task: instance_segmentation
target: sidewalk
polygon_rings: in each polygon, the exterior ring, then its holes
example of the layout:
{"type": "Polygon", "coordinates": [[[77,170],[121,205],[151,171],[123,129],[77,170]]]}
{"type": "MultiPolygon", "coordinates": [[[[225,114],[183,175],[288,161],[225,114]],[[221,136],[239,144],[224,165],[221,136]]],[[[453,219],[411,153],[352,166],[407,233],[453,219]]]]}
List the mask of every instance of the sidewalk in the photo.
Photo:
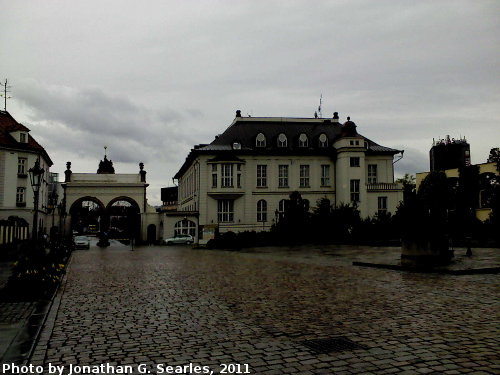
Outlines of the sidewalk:
{"type": "MultiPolygon", "coordinates": [[[[15,360],[18,354],[18,349],[11,348],[11,345],[14,341],[21,333],[26,322],[36,305],[36,301],[26,301],[18,302],[10,301],[3,296],[0,296],[0,362],[3,363],[7,361],[15,360]]],[[[12,262],[0,262],[0,291],[4,288],[11,274],[11,270],[12,262]]]]}

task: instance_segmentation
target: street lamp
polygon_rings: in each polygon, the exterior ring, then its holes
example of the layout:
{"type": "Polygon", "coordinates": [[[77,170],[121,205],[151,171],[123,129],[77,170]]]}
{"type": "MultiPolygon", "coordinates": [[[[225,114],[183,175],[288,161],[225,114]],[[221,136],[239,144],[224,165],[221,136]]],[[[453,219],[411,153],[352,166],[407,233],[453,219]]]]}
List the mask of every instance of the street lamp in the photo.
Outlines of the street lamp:
{"type": "Polygon", "coordinates": [[[40,158],[39,156],[35,162],[34,167],[30,168],[28,172],[29,172],[30,180],[31,184],[34,194],[34,211],[33,228],[32,239],[36,242],[38,238],[38,215],[39,195],[42,179],[42,177],[45,171],[44,169],[40,167],[40,158]]]}
{"type": "Polygon", "coordinates": [[[65,232],[64,234],[65,222],[66,213],[65,206],[65,199],[63,198],[62,200],[57,206],[59,218],[59,235],[61,240],[65,239],[64,238],[65,232]]]}
{"type": "Polygon", "coordinates": [[[50,238],[52,243],[56,242],[55,241],[56,233],[57,229],[55,227],[55,221],[54,217],[58,202],[58,196],[55,185],[54,188],[49,195],[49,200],[48,209],[52,211],[52,225],[50,230],[51,238],[50,238]]]}

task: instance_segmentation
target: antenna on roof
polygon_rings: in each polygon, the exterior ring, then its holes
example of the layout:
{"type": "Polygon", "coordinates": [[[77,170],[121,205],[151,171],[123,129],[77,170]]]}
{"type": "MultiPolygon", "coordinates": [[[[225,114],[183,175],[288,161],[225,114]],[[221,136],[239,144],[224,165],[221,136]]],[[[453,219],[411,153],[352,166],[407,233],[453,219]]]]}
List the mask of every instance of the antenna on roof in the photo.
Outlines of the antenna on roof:
{"type": "Polygon", "coordinates": [[[318,112],[319,118],[322,118],[321,105],[322,107],[322,92],[320,95],[320,99],[318,108],[318,112]]]}
{"type": "Polygon", "coordinates": [[[4,97],[4,111],[7,111],[6,106],[7,108],[7,99],[9,99],[12,97],[8,96],[8,94],[10,91],[11,86],[8,85],[8,81],[9,80],[5,79],[5,83],[0,83],[4,88],[4,93],[0,95],[4,97]]]}

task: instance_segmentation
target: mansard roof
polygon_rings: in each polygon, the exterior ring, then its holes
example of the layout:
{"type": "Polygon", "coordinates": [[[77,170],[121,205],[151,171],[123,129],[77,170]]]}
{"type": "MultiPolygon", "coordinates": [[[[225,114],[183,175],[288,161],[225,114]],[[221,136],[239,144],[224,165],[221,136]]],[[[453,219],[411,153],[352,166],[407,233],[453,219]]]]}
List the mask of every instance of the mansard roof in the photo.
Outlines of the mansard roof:
{"type": "Polygon", "coordinates": [[[255,140],[256,136],[261,132],[266,138],[266,145],[265,149],[269,150],[278,148],[277,141],[278,136],[282,133],[287,137],[287,149],[294,149],[298,148],[298,139],[301,133],[306,134],[309,140],[309,147],[314,148],[312,142],[316,141],[321,134],[326,134],[330,143],[336,138],[340,136],[341,125],[338,123],[334,123],[329,119],[312,119],[290,118],[269,118],[237,117],[224,133],[220,135],[209,145],[202,149],[208,150],[215,146],[227,145],[231,146],[235,142],[239,142],[243,148],[256,149],[255,140]]]}
{"type": "Polygon", "coordinates": [[[209,144],[196,145],[191,151],[183,165],[173,178],[179,179],[189,167],[196,156],[200,154],[214,154],[218,155],[222,153],[238,155],[327,155],[335,156],[336,152],[332,144],[343,136],[349,136],[362,137],[367,143],[368,147],[367,154],[395,154],[401,151],[382,146],[355,132],[355,125],[351,120],[347,123],[354,131],[346,134],[344,125],[331,119],[319,118],[275,118],[239,117],[237,116],[229,127],[209,144]],[[265,136],[265,146],[256,146],[256,136],[261,133],[265,136]],[[306,134],[308,141],[307,147],[301,147],[298,140],[301,134],[306,134]],[[320,134],[326,134],[328,141],[327,147],[320,147],[319,140],[320,134]],[[283,133],[287,139],[287,145],[283,147],[278,146],[278,136],[283,133]]]}
{"type": "Polygon", "coordinates": [[[45,150],[29,133],[30,129],[19,123],[6,111],[0,111],[0,147],[1,147],[23,151],[39,153],[42,155],[49,165],[53,165],[52,161],[45,150]],[[26,143],[17,142],[15,138],[10,134],[17,131],[26,132],[28,139],[26,143]]]}

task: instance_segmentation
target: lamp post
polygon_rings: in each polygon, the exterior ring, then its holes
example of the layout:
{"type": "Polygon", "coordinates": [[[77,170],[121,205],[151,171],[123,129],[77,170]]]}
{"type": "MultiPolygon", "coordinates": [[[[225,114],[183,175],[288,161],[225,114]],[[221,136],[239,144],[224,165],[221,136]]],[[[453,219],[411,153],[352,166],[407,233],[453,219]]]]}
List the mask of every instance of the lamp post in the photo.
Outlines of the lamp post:
{"type": "Polygon", "coordinates": [[[28,172],[29,172],[30,180],[31,184],[34,194],[34,213],[33,224],[32,237],[36,244],[38,237],[38,215],[39,195],[42,179],[42,177],[45,171],[44,169],[40,167],[40,158],[39,156],[35,162],[34,167],[30,168],[28,172]]]}
{"type": "Polygon", "coordinates": [[[50,239],[53,244],[56,240],[55,236],[56,237],[55,233],[57,229],[55,227],[55,212],[57,207],[58,201],[58,195],[55,187],[54,187],[49,196],[49,202],[48,207],[52,212],[52,225],[50,231],[51,237],[50,239]]]}
{"type": "Polygon", "coordinates": [[[65,223],[65,218],[66,214],[65,207],[65,199],[63,198],[62,200],[57,206],[59,218],[59,231],[60,241],[64,240],[64,235],[65,235],[64,231],[65,223]]]}

